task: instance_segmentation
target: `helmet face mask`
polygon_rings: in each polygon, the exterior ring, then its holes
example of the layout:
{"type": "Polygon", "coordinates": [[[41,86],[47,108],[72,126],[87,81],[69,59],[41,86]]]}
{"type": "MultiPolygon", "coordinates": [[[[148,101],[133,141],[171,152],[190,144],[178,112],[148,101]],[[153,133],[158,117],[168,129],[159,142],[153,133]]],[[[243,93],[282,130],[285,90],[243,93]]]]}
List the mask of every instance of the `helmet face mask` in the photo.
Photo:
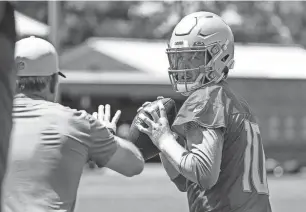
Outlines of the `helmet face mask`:
{"type": "Polygon", "coordinates": [[[207,47],[199,47],[175,49],[169,48],[167,50],[168,59],[170,66],[168,71],[171,83],[172,83],[174,90],[178,92],[184,87],[185,92],[187,93],[196,89],[203,86],[203,84],[206,78],[212,70],[212,57],[209,50],[213,47],[209,46],[207,47]]]}
{"type": "Polygon", "coordinates": [[[218,83],[227,76],[222,72],[226,68],[233,68],[234,42],[232,33],[230,29],[220,17],[212,13],[204,12],[198,12],[189,15],[182,19],[176,27],[173,32],[170,42],[166,51],[168,57],[169,65],[168,73],[172,85],[175,91],[185,95],[191,94],[191,92],[212,82],[218,83]]]}

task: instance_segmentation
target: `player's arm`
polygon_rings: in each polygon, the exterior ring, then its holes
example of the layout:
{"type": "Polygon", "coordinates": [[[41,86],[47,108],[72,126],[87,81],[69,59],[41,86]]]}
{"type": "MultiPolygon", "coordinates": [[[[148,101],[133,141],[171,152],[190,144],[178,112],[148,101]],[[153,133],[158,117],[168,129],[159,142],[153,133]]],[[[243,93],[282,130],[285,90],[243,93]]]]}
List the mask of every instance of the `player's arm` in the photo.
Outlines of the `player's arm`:
{"type": "Polygon", "coordinates": [[[121,174],[129,177],[140,174],[144,167],[144,160],[140,152],[134,144],[130,142],[118,137],[113,135],[107,128],[99,123],[96,123],[92,128],[92,145],[89,153],[91,161],[92,160],[96,163],[98,167],[106,167],[111,169],[121,174]]]}
{"type": "Polygon", "coordinates": [[[106,162],[105,167],[107,167],[117,172],[129,177],[140,174],[143,170],[144,166],[144,160],[140,152],[136,146],[131,142],[121,138],[114,136],[114,140],[117,144],[117,148],[115,152],[111,157],[107,163],[106,162]]]}
{"type": "Polygon", "coordinates": [[[178,171],[185,177],[190,180],[198,184],[205,189],[211,188],[217,181],[219,176],[220,167],[222,155],[223,139],[223,134],[221,129],[209,129],[194,125],[194,127],[190,128],[187,133],[187,142],[190,146],[190,150],[188,151],[177,143],[173,138],[166,139],[161,143],[160,149],[162,152],[169,160],[176,169],[178,171]]]}
{"type": "Polygon", "coordinates": [[[139,174],[143,169],[144,165],[144,161],[138,149],[131,143],[118,137],[114,136],[106,126],[96,118],[84,111],[71,110],[70,108],[68,111],[68,122],[62,127],[63,133],[66,137],[69,137],[72,142],[77,142],[79,145],[72,150],[84,155],[88,161],[89,160],[95,162],[98,167],[107,167],[125,176],[131,176],[139,174]],[[84,146],[86,146],[86,154],[84,151],[84,146]]]}
{"type": "MultiPolygon", "coordinates": [[[[186,178],[178,171],[177,170],[168,159],[164,153],[161,153],[159,154],[161,162],[166,172],[170,179],[176,186],[181,192],[186,192],[187,187],[186,186],[186,178]]],[[[174,132],[175,138],[178,142],[178,143],[182,144],[182,140],[178,140],[180,139],[174,132]]]]}
{"type": "Polygon", "coordinates": [[[105,113],[104,110],[104,106],[100,104],[98,113],[94,113],[92,122],[92,133],[94,144],[92,148],[91,155],[94,160],[99,167],[106,167],[111,169],[119,173],[129,177],[140,174],[144,167],[144,160],[139,150],[133,143],[112,134],[116,132],[116,125],[120,115],[120,110],[115,115],[110,123],[110,105],[105,105],[105,113]],[[110,127],[111,131],[108,129],[110,127]]]}
{"type": "Polygon", "coordinates": [[[157,114],[152,113],[154,121],[145,116],[140,116],[150,128],[145,129],[139,125],[139,130],[149,135],[152,141],[161,151],[178,171],[189,180],[194,182],[201,186],[204,189],[212,187],[216,182],[219,176],[222,153],[223,141],[224,139],[222,129],[208,129],[195,124],[195,126],[187,130],[187,138],[188,150],[186,149],[176,142],[175,138],[169,127],[165,110],[162,104],[159,104],[159,106],[161,117],[159,118],[157,114]]]}
{"type": "Polygon", "coordinates": [[[220,168],[222,156],[223,143],[224,141],[223,132],[221,128],[214,129],[212,128],[206,128],[199,126],[196,122],[191,122],[190,126],[187,132],[187,142],[189,151],[183,154],[182,158],[180,160],[179,169],[183,175],[194,182],[197,182],[201,187],[206,189],[212,187],[217,181],[219,177],[220,168]]]}
{"type": "Polygon", "coordinates": [[[163,153],[160,153],[159,155],[163,166],[168,175],[170,179],[176,186],[181,192],[186,192],[186,178],[181,174],[177,170],[163,153]]]}

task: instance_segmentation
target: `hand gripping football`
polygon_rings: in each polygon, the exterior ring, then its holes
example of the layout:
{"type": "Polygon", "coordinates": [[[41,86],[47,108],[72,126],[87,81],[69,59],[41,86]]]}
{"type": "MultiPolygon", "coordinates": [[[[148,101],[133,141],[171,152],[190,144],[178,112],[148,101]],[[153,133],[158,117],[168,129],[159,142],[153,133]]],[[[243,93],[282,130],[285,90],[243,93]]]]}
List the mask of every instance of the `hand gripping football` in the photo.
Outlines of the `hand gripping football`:
{"type": "MultiPolygon", "coordinates": [[[[129,139],[132,142],[138,147],[142,154],[145,160],[148,160],[156,156],[160,151],[153,143],[147,134],[143,133],[138,130],[137,125],[140,125],[146,128],[148,127],[139,117],[140,114],[143,113],[151,119],[153,119],[151,115],[146,112],[145,112],[143,108],[135,117],[130,128],[129,139]]],[[[170,98],[162,98],[164,99],[157,100],[151,103],[144,108],[151,107],[153,107],[156,112],[160,116],[159,110],[157,102],[160,101],[162,102],[165,108],[169,124],[171,126],[174,121],[177,114],[177,110],[176,105],[174,100],[170,98]]]]}

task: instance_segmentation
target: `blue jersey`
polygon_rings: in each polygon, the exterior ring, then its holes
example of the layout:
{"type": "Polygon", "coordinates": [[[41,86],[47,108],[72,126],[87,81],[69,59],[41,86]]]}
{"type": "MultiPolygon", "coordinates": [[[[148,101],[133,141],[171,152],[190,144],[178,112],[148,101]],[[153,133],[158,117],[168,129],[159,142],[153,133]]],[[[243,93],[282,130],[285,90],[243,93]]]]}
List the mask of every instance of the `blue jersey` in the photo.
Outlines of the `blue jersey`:
{"type": "Polygon", "coordinates": [[[256,122],[255,118],[246,102],[239,99],[236,96],[229,88],[227,82],[220,82],[222,83],[209,85],[192,93],[184,103],[181,108],[172,126],[173,130],[184,137],[187,123],[191,122],[195,122],[201,126],[208,128],[222,128],[224,131],[224,140],[219,178],[214,186],[208,190],[204,190],[196,183],[186,180],[186,184],[189,206],[191,212],[202,212],[206,211],[225,212],[269,212],[271,211],[265,166],[265,156],[260,134],[259,126],[256,122]]]}

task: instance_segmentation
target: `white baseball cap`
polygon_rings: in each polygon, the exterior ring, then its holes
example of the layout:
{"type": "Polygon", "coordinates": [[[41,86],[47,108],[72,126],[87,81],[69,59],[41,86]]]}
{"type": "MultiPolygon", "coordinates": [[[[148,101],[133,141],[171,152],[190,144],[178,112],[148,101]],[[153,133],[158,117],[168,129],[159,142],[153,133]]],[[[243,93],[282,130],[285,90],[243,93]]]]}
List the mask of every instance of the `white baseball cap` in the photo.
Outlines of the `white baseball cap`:
{"type": "Polygon", "coordinates": [[[16,42],[15,51],[15,62],[17,70],[17,76],[50,76],[57,73],[61,76],[67,78],[64,74],[59,71],[58,62],[58,55],[53,45],[47,41],[43,39],[32,36],[27,38],[22,39],[16,42]]]}

